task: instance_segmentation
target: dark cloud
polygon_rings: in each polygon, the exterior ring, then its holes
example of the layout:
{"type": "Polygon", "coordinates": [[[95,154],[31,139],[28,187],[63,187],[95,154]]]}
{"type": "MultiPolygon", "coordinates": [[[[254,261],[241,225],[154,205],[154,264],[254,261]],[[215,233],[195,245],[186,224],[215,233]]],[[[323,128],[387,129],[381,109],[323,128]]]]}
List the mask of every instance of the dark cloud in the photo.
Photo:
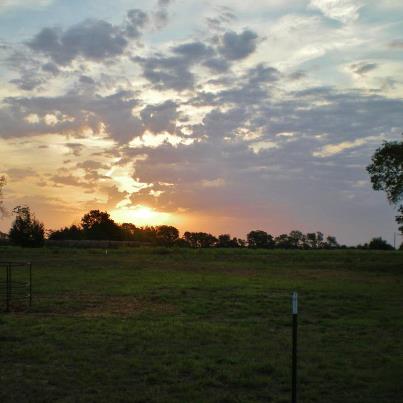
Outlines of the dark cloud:
{"type": "Polygon", "coordinates": [[[109,96],[87,95],[71,93],[57,97],[31,97],[5,98],[5,108],[0,109],[0,118],[2,122],[0,129],[0,137],[15,137],[47,133],[70,133],[79,136],[83,128],[87,127],[96,132],[101,129],[101,124],[105,125],[106,130],[116,142],[124,143],[143,133],[143,127],[141,121],[132,115],[132,109],[139,103],[132,92],[126,91],[120,91],[109,96]],[[46,114],[55,115],[56,121],[50,125],[43,119],[46,114]],[[37,116],[36,120],[30,122],[27,117],[30,113],[37,116]]]}
{"type": "Polygon", "coordinates": [[[169,57],[159,55],[147,58],[143,58],[137,57],[132,60],[139,63],[143,69],[143,74],[146,79],[157,88],[162,89],[173,89],[179,91],[181,91],[193,88],[195,81],[195,76],[189,71],[190,64],[189,60],[185,60],[182,56],[167,56],[169,57]]]}
{"type": "Polygon", "coordinates": [[[249,85],[256,86],[271,82],[278,81],[280,77],[280,71],[272,67],[263,64],[259,64],[252,68],[251,68],[246,72],[245,77],[248,81],[249,85]]]}
{"type": "Polygon", "coordinates": [[[350,65],[350,68],[354,73],[362,76],[371,71],[377,68],[379,66],[375,63],[366,63],[362,62],[360,63],[355,63],[350,65]]]}
{"type": "Polygon", "coordinates": [[[219,57],[213,57],[204,61],[203,65],[213,71],[218,72],[224,72],[228,70],[230,66],[230,65],[226,59],[219,57]]]}
{"type": "Polygon", "coordinates": [[[67,65],[78,57],[94,61],[101,61],[105,59],[118,56],[124,53],[130,39],[138,38],[148,19],[147,15],[141,10],[134,9],[127,12],[127,21],[120,26],[113,25],[108,22],[101,20],[89,19],[75,25],[65,30],[55,27],[45,27],[29,41],[27,43],[28,47],[35,51],[48,56],[56,65],[67,65]]]}
{"type": "Polygon", "coordinates": [[[49,62],[42,65],[42,70],[44,71],[52,74],[55,75],[59,74],[60,71],[56,64],[52,63],[53,62],[49,62]]]}
{"type": "Polygon", "coordinates": [[[83,84],[94,85],[95,83],[95,82],[91,77],[84,75],[82,75],[81,77],[80,75],[79,82],[83,84]]]}
{"type": "Polygon", "coordinates": [[[169,18],[168,8],[173,2],[173,0],[158,0],[156,8],[154,12],[153,13],[153,17],[154,23],[157,29],[160,29],[167,25],[169,18]]]}
{"type": "Polygon", "coordinates": [[[30,177],[38,177],[38,174],[31,168],[11,168],[5,171],[5,172],[9,178],[13,181],[23,180],[24,179],[30,177]]]}
{"type": "Polygon", "coordinates": [[[81,155],[81,153],[84,148],[84,146],[80,143],[66,143],[65,146],[69,149],[70,149],[73,154],[73,155],[77,157],[81,155]]]}
{"type": "Polygon", "coordinates": [[[197,63],[207,62],[211,58],[215,58],[215,50],[210,46],[198,41],[194,41],[177,45],[171,48],[172,55],[165,55],[159,54],[146,58],[137,57],[132,59],[143,67],[143,74],[146,79],[156,87],[162,89],[172,89],[181,91],[194,88],[195,82],[195,77],[190,68],[197,63]]]}
{"type": "Polygon", "coordinates": [[[223,6],[225,7],[217,7],[216,11],[216,15],[212,17],[207,17],[206,20],[209,30],[218,31],[225,31],[227,25],[234,21],[236,18],[235,14],[234,14],[230,8],[223,6]]]}
{"type": "Polygon", "coordinates": [[[64,65],[68,64],[77,57],[80,56],[86,59],[97,61],[122,54],[128,43],[127,39],[119,29],[106,21],[98,20],[87,20],[70,28],[64,32],[55,28],[45,28],[36,35],[28,44],[31,49],[42,53],[48,56],[57,64],[64,65]]]}
{"type": "Polygon", "coordinates": [[[144,108],[140,113],[144,127],[154,133],[166,131],[170,133],[174,133],[176,129],[176,121],[178,117],[177,110],[177,106],[175,102],[171,101],[167,101],[163,103],[158,105],[149,105],[144,108]]]}
{"type": "Polygon", "coordinates": [[[137,9],[133,9],[128,11],[127,16],[126,33],[128,37],[133,38],[137,38],[141,36],[143,28],[146,26],[149,20],[147,14],[141,10],[137,9]]]}
{"type": "Polygon", "coordinates": [[[291,80],[299,80],[307,77],[307,73],[304,71],[299,70],[290,74],[289,76],[291,80]]]}
{"type": "Polygon", "coordinates": [[[26,72],[19,77],[21,78],[10,80],[10,83],[14,84],[19,88],[22,90],[26,91],[30,91],[38,87],[43,83],[43,79],[42,79],[34,74],[30,74],[26,72]]]}
{"type": "Polygon", "coordinates": [[[182,56],[191,63],[204,59],[213,55],[214,53],[213,49],[201,42],[188,42],[190,43],[185,43],[177,46],[172,49],[174,53],[178,54],[182,56]]]}
{"type": "Polygon", "coordinates": [[[93,189],[95,186],[85,182],[80,179],[80,178],[73,175],[53,175],[48,179],[52,181],[54,186],[58,187],[65,186],[72,186],[85,188],[89,188],[93,189]]]}
{"type": "Polygon", "coordinates": [[[250,30],[244,30],[242,33],[238,34],[232,31],[227,32],[222,36],[220,40],[221,42],[218,50],[226,59],[231,60],[239,60],[245,58],[254,52],[256,48],[257,37],[256,33],[250,30]]]}
{"type": "Polygon", "coordinates": [[[98,161],[91,160],[87,160],[76,164],[76,168],[81,169],[85,172],[84,178],[85,180],[91,183],[97,183],[101,179],[107,179],[109,178],[104,175],[103,175],[98,172],[101,169],[106,170],[110,168],[107,164],[102,163],[98,161]]]}

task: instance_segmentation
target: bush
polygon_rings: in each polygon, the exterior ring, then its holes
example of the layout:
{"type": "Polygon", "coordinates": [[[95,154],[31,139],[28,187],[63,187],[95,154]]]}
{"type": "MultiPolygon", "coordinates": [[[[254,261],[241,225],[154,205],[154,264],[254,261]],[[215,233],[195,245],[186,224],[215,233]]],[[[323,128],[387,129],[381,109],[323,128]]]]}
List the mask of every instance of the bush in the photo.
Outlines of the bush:
{"type": "Polygon", "coordinates": [[[395,248],[389,244],[388,244],[386,240],[384,240],[380,237],[376,238],[373,238],[368,245],[369,250],[370,249],[377,250],[392,250],[395,248]]]}
{"type": "Polygon", "coordinates": [[[19,246],[26,247],[42,247],[44,244],[45,234],[44,225],[32,216],[29,207],[25,206],[17,206],[13,211],[16,215],[15,220],[12,226],[9,233],[9,238],[12,243],[19,246]]]}

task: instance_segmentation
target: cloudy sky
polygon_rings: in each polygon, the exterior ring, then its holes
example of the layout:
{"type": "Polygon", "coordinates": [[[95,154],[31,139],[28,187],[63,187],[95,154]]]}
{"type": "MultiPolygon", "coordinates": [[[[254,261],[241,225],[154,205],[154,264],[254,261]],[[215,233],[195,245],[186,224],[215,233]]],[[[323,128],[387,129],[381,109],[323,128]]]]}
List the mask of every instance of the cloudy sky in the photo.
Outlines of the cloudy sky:
{"type": "MultiPolygon", "coordinates": [[[[393,210],[382,193],[372,191],[365,168],[374,150],[385,140],[398,140],[403,130],[403,6],[401,0],[225,0],[219,1],[169,0],[145,1],[113,0],[0,0],[0,174],[6,175],[5,201],[8,208],[27,203],[49,229],[77,222],[83,213],[93,208],[108,210],[116,221],[139,224],[173,224],[182,230],[204,230],[216,234],[225,232],[244,237],[249,229],[263,229],[275,235],[295,229],[333,234],[343,243],[359,243],[379,235],[391,240],[396,229],[393,210]]],[[[12,217],[1,220],[0,229],[7,230],[12,217]]]]}

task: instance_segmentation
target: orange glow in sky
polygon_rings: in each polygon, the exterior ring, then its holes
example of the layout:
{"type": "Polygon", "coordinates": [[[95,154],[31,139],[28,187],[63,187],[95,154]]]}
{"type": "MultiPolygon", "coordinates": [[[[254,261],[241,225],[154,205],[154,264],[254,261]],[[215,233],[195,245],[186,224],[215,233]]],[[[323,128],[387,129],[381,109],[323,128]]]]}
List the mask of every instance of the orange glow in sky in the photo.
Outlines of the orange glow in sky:
{"type": "Polygon", "coordinates": [[[172,214],[164,212],[159,212],[147,206],[139,205],[132,207],[123,207],[117,208],[111,211],[111,217],[116,221],[122,223],[126,222],[133,223],[137,226],[156,225],[161,225],[170,223],[172,219],[172,214]]]}

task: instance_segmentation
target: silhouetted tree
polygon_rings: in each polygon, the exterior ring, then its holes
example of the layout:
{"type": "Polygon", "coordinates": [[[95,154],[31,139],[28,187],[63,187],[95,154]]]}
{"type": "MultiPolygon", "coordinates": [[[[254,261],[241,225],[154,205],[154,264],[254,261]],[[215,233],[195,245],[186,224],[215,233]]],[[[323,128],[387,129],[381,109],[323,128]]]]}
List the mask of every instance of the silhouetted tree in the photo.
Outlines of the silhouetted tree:
{"type": "Polygon", "coordinates": [[[387,241],[382,239],[381,237],[376,237],[378,238],[374,238],[369,242],[368,247],[369,249],[382,250],[391,250],[395,249],[391,245],[387,243],[387,241]]]}
{"type": "Polygon", "coordinates": [[[337,243],[336,237],[332,236],[327,236],[324,248],[328,248],[332,249],[340,247],[339,246],[338,241],[337,243]]]}
{"type": "Polygon", "coordinates": [[[232,237],[228,234],[222,234],[218,236],[218,241],[217,239],[216,247],[225,248],[235,248],[240,246],[237,238],[230,238],[232,237]]]}
{"type": "Polygon", "coordinates": [[[274,238],[275,247],[281,249],[289,249],[292,247],[292,243],[289,238],[290,237],[286,234],[280,234],[280,235],[274,238]]]}
{"type": "Polygon", "coordinates": [[[291,231],[288,238],[289,238],[289,241],[292,246],[292,248],[302,248],[304,244],[304,234],[300,231],[296,230],[292,230],[294,231],[291,231]]]}
{"type": "Polygon", "coordinates": [[[156,238],[157,230],[155,227],[151,226],[146,226],[141,228],[141,231],[136,234],[136,240],[143,242],[152,243],[156,244],[156,238]]]}
{"type": "MultiPolygon", "coordinates": [[[[377,149],[372,157],[372,163],[367,166],[367,170],[370,175],[373,189],[377,191],[382,190],[386,193],[387,198],[390,203],[396,206],[403,198],[403,141],[394,141],[390,142],[384,142],[382,146],[377,149]]],[[[403,214],[403,205],[400,205],[399,212],[403,214]]],[[[400,215],[396,217],[399,224],[400,222],[401,215],[400,215]]],[[[401,232],[403,233],[403,228],[399,227],[401,232]]]]}
{"type": "Polygon", "coordinates": [[[121,231],[118,225],[112,220],[107,212],[102,212],[98,210],[92,210],[83,216],[81,220],[81,225],[84,231],[85,238],[91,240],[121,240],[121,231]]]}
{"type": "Polygon", "coordinates": [[[80,240],[84,239],[84,233],[83,229],[76,225],[72,225],[69,227],[65,227],[58,230],[54,230],[50,231],[49,230],[48,239],[53,240],[80,240]]]}
{"type": "Polygon", "coordinates": [[[35,218],[31,213],[28,206],[18,206],[12,210],[16,216],[9,233],[9,237],[12,243],[20,246],[27,247],[38,247],[43,246],[44,242],[44,236],[45,234],[44,225],[37,220],[35,218]]]}
{"type": "Polygon", "coordinates": [[[382,190],[386,192],[387,198],[391,204],[395,204],[399,202],[403,196],[403,141],[400,142],[394,141],[392,142],[384,142],[382,146],[376,150],[372,158],[372,163],[367,167],[367,171],[369,172],[374,190],[382,190]]]}
{"type": "Polygon", "coordinates": [[[120,225],[121,233],[122,240],[128,241],[132,241],[135,240],[137,234],[141,230],[131,223],[124,223],[120,225]]]}
{"type": "Polygon", "coordinates": [[[190,244],[183,238],[179,238],[175,240],[174,245],[176,247],[180,247],[189,248],[190,246],[190,244]]]}
{"type": "Polygon", "coordinates": [[[188,242],[191,247],[196,248],[206,248],[214,246],[216,244],[217,240],[213,235],[207,233],[201,232],[188,232],[188,231],[184,233],[183,238],[188,242]]]}
{"type": "Polygon", "coordinates": [[[250,232],[247,235],[247,242],[249,247],[256,248],[272,248],[274,245],[273,236],[264,231],[260,230],[255,230],[250,232]]]}
{"type": "Polygon", "coordinates": [[[179,233],[178,229],[172,226],[164,225],[162,225],[157,227],[156,232],[156,238],[158,243],[165,246],[172,246],[179,237],[179,233]]]}
{"type": "Polygon", "coordinates": [[[243,239],[239,238],[237,239],[238,247],[244,248],[245,246],[246,248],[246,241],[243,239]]]}

